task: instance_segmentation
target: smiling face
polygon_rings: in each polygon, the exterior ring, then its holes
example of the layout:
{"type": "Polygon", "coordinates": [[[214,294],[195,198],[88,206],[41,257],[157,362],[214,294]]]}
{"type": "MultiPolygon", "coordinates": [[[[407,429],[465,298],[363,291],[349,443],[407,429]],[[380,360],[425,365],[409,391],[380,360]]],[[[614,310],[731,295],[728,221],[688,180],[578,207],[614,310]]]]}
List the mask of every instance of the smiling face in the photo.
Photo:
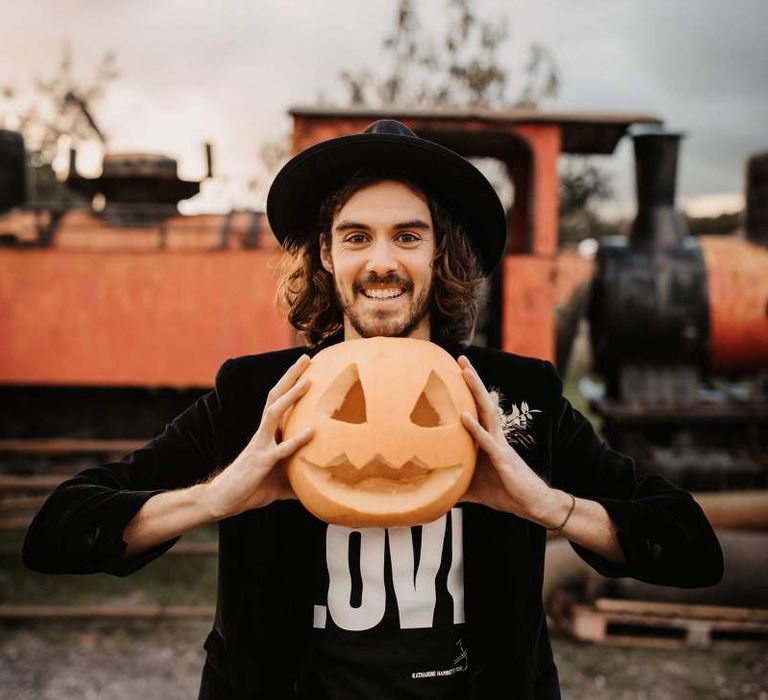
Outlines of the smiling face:
{"type": "Polygon", "coordinates": [[[432,262],[436,246],[432,218],[426,197],[402,183],[394,181],[381,181],[361,189],[351,196],[333,216],[329,241],[322,237],[320,250],[323,267],[333,275],[337,298],[343,310],[345,339],[385,336],[414,337],[428,340],[430,336],[429,307],[432,278],[432,262]]]}

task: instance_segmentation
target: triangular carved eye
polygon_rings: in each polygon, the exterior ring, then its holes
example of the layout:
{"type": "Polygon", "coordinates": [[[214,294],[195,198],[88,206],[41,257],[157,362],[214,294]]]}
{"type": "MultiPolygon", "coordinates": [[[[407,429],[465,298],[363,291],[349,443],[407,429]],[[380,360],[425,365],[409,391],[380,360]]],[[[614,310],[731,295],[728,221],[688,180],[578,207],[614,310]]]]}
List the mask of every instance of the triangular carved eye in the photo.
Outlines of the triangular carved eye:
{"type": "Polygon", "coordinates": [[[365,423],[367,419],[365,397],[356,364],[352,364],[343,370],[333,382],[320,401],[320,409],[333,419],[345,422],[358,424],[365,423]]]}
{"type": "Polygon", "coordinates": [[[456,410],[447,387],[443,381],[435,372],[431,371],[424,388],[420,394],[410,415],[410,419],[413,423],[422,427],[435,427],[456,422],[458,418],[456,410]]]}

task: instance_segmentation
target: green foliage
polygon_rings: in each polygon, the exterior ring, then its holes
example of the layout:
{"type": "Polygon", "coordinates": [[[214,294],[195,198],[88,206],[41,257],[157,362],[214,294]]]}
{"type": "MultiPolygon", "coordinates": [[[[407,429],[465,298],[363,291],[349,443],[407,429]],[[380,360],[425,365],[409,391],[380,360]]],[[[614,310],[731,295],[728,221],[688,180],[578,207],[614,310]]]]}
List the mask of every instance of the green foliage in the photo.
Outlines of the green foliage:
{"type": "Polygon", "coordinates": [[[705,235],[728,235],[733,233],[739,226],[741,222],[741,213],[724,213],[714,217],[694,217],[686,216],[685,218],[690,234],[694,236],[705,235]]]}

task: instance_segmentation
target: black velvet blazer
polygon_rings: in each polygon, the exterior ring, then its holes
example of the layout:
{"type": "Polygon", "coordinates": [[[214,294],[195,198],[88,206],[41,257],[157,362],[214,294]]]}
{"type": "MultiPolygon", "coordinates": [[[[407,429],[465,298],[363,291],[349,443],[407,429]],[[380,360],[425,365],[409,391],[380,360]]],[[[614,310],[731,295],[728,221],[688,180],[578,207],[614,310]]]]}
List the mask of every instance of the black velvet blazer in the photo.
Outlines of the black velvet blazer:
{"type": "MultiPolygon", "coordinates": [[[[234,460],[256,431],[268,391],[304,350],[300,348],[227,360],[217,373],[215,387],[169,424],[161,435],[119,461],[83,471],[60,485],[45,503],[28,530],[23,551],[24,563],[33,570],[54,573],[104,572],[125,577],[169,549],[176,539],[131,558],[124,558],[123,530],[145,501],[161,491],[191,486],[234,460]]],[[[488,387],[498,388],[509,403],[537,410],[528,429],[533,443],[514,445],[525,461],[555,487],[602,503],[616,525],[626,563],[618,567],[581,548],[574,547],[594,568],[606,576],[629,576],[652,583],[686,587],[714,585],[721,577],[723,564],[720,546],[707,520],[691,496],[660,477],[641,472],[628,457],[611,450],[595,434],[589,423],[561,396],[562,384],[550,363],[483,348],[446,347],[455,356],[464,351],[488,387]]],[[[313,610],[310,587],[315,558],[322,549],[323,526],[296,501],[283,501],[219,522],[219,579],[216,619],[205,644],[207,652],[200,698],[300,698],[313,610]]],[[[559,690],[541,600],[546,532],[541,526],[479,505],[464,503],[465,616],[473,698],[558,698],[559,690]]]]}

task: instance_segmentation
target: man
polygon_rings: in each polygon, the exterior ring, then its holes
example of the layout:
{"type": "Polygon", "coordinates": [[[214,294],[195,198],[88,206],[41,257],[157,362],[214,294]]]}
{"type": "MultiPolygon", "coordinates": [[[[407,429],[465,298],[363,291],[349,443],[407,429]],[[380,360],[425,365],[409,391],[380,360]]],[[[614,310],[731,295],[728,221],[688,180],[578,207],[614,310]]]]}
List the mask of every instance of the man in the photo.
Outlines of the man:
{"type": "Polygon", "coordinates": [[[722,556],[712,529],[690,496],[660,478],[639,473],[628,458],[611,451],[561,395],[561,384],[550,363],[465,345],[476,318],[478,285],[497,263],[504,249],[504,210],[486,179],[460,155],[417,137],[400,123],[384,120],[358,134],[321,143],[294,157],[275,178],[268,201],[269,222],[286,249],[279,293],[291,322],[308,338],[311,354],[333,342],[379,335],[409,336],[439,343],[457,359],[478,406],[479,421],[466,414],[461,418],[481,449],[477,471],[463,502],[437,521],[414,528],[352,530],[319,522],[294,500],[280,462],[312,438],[311,431],[281,441],[279,420],[309,386],[302,375],[311,360],[298,349],[228,360],[217,373],[215,390],[199,400],[147,445],[117,462],[82,472],[56,489],[31,526],[23,549],[26,565],[42,571],[131,573],[168,549],[181,534],[205,522],[220,522],[220,575],[216,619],[207,644],[200,698],[556,698],[560,695],[540,598],[547,528],[562,532],[584,558],[603,574],[681,586],[713,585],[722,575],[722,556]]]}

